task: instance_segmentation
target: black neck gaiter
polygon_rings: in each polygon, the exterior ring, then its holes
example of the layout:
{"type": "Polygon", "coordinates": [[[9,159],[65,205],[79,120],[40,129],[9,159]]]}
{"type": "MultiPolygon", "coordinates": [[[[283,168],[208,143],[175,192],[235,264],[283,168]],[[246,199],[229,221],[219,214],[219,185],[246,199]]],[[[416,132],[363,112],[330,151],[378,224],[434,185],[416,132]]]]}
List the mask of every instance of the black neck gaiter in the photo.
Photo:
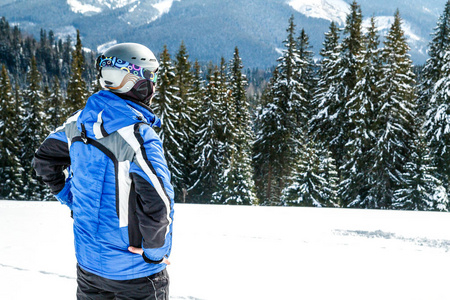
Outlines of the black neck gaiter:
{"type": "Polygon", "coordinates": [[[150,104],[150,99],[152,98],[153,94],[153,82],[149,80],[145,79],[139,81],[135,84],[131,90],[126,93],[118,94],[121,97],[125,99],[144,104],[144,105],[149,106],[150,104]]]}

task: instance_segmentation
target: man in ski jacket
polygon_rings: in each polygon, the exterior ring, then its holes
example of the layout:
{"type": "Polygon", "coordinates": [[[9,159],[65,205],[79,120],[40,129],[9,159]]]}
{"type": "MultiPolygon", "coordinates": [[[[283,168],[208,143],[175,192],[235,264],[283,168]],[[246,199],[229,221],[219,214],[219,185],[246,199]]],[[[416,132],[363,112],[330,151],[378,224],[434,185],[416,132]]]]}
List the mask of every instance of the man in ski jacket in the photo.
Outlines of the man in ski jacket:
{"type": "Polygon", "coordinates": [[[77,299],[169,299],[168,290],[169,280],[166,268],[172,245],[173,191],[161,141],[152,126],[160,126],[161,122],[148,107],[155,90],[156,74],[159,64],[151,51],[143,45],[131,43],[122,43],[114,46],[104,52],[96,61],[100,82],[104,90],[92,95],[84,108],[71,116],[63,125],[51,133],[36,152],[33,164],[37,173],[50,188],[60,202],[69,206],[73,213],[73,225],[77,263],[77,299]]]}

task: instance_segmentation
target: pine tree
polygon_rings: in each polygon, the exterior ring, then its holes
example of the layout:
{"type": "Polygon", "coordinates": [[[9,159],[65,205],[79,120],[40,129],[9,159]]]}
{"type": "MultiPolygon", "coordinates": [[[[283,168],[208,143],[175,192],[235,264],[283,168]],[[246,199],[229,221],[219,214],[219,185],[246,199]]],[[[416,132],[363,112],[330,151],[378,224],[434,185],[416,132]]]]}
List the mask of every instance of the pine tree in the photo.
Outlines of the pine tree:
{"type": "Polygon", "coordinates": [[[44,139],[46,134],[45,119],[42,107],[42,95],[40,88],[41,76],[37,69],[36,59],[32,57],[30,70],[27,75],[28,87],[23,94],[22,105],[23,113],[21,123],[23,127],[19,137],[23,147],[21,159],[22,166],[24,170],[23,177],[25,191],[25,196],[27,200],[43,200],[44,196],[47,192],[46,188],[42,182],[38,180],[34,171],[31,166],[32,159],[34,158],[34,153],[38,148],[40,144],[44,139]]]}
{"type": "Polygon", "coordinates": [[[201,153],[196,152],[196,146],[199,142],[200,138],[197,134],[199,131],[199,126],[202,118],[201,114],[201,110],[205,96],[205,83],[202,72],[201,67],[197,60],[196,60],[194,64],[193,73],[192,92],[191,90],[192,98],[192,106],[194,113],[191,117],[192,131],[189,140],[191,149],[193,149],[191,155],[190,153],[190,158],[192,162],[189,166],[191,168],[190,173],[187,192],[189,196],[187,202],[195,202],[199,197],[199,195],[195,194],[196,190],[194,188],[195,184],[200,180],[199,176],[201,175],[195,163],[199,160],[201,153]]]}
{"type": "Polygon", "coordinates": [[[450,50],[450,1],[447,0],[444,11],[437,21],[437,24],[432,35],[432,40],[429,45],[428,54],[430,56],[427,60],[422,72],[422,79],[419,88],[418,110],[420,119],[425,119],[425,113],[432,108],[437,108],[430,102],[434,93],[433,89],[438,81],[445,76],[444,59],[445,54],[450,50]]]}
{"type": "Polygon", "coordinates": [[[315,73],[314,69],[315,65],[314,60],[314,54],[310,45],[309,41],[309,37],[306,33],[302,27],[301,33],[297,39],[297,45],[300,61],[302,62],[300,66],[300,79],[306,91],[305,96],[306,101],[303,105],[305,120],[300,121],[305,125],[303,131],[306,132],[308,131],[307,125],[313,114],[313,110],[311,105],[313,98],[315,89],[317,84],[317,80],[315,77],[315,73]]]}
{"type": "Polygon", "coordinates": [[[256,117],[255,132],[255,141],[253,145],[253,160],[256,191],[261,205],[281,205],[280,199],[283,187],[280,183],[280,179],[282,172],[282,167],[279,163],[279,155],[277,149],[279,146],[280,140],[277,134],[277,128],[280,121],[280,115],[278,106],[274,102],[274,83],[278,81],[279,74],[276,67],[269,83],[261,98],[261,105],[258,109],[256,117]]]}
{"type": "Polygon", "coordinates": [[[78,110],[83,108],[89,96],[87,89],[86,83],[83,78],[84,66],[84,58],[82,49],[82,45],[80,35],[80,33],[77,29],[77,39],[75,49],[72,53],[71,73],[67,88],[67,97],[65,103],[63,114],[63,118],[65,119],[73,113],[78,110]]]}
{"type": "Polygon", "coordinates": [[[450,156],[447,145],[450,145],[450,138],[447,119],[450,112],[450,99],[447,92],[450,85],[449,79],[450,71],[450,1],[447,1],[443,14],[440,16],[433,34],[433,38],[430,44],[428,52],[430,56],[423,70],[423,79],[419,88],[419,111],[424,117],[424,125],[434,167],[434,176],[441,181],[449,196],[450,194],[450,168],[447,163],[450,156]]]}
{"type": "Polygon", "coordinates": [[[235,122],[234,122],[236,114],[236,104],[234,100],[231,96],[229,77],[227,71],[228,67],[223,56],[218,71],[216,74],[216,86],[218,98],[218,105],[221,112],[219,116],[219,126],[218,130],[220,143],[220,151],[222,159],[221,162],[223,168],[229,168],[229,160],[231,157],[231,153],[235,150],[236,130],[235,122]]]}
{"type": "MultiPolygon", "coordinates": [[[[325,189],[326,193],[325,194],[327,197],[324,199],[328,206],[340,207],[344,206],[342,204],[341,195],[339,195],[339,185],[340,179],[338,178],[338,174],[336,165],[335,161],[332,157],[332,153],[327,149],[321,148],[318,152],[320,161],[319,170],[321,170],[322,177],[326,180],[327,186],[325,189]]],[[[317,150],[317,145],[315,147],[317,150]]]]}
{"type": "Polygon", "coordinates": [[[343,200],[344,204],[354,207],[373,207],[375,199],[368,197],[367,191],[373,183],[371,167],[374,160],[372,149],[374,148],[376,141],[374,130],[374,125],[376,114],[379,108],[378,103],[379,92],[376,86],[380,79],[381,63],[378,46],[379,39],[373,16],[365,40],[365,45],[361,52],[358,63],[360,67],[356,75],[357,82],[354,88],[351,92],[350,99],[346,106],[348,110],[350,127],[354,129],[349,133],[350,139],[346,145],[347,151],[347,157],[344,165],[342,171],[344,179],[341,184],[341,190],[340,194],[343,200]]]}
{"type": "Polygon", "coordinates": [[[17,116],[15,106],[15,102],[12,94],[12,90],[8,74],[4,65],[2,67],[0,78],[0,134],[0,182],[2,183],[0,187],[0,199],[10,199],[19,200],[23,198],[19,190],[23,187],[22,176],[23,169],[18,156],[20,147],[17,139],[19,131],[18,132],[17,116]]]}
{"type": "Polygon", "coordinates": [[[177,159],[177,155],[179,147],[178,138],[181,134],[176,126],[178,122],[178,116],[175,109],[179,103],[180,99],[176,95],[178,88],[174,85],[175,79],[175,69],[166,45],[165,44],[163,52],[160,55],[160,65],[158,73],[158,77],[157,88],[158,92],[154,97],[152,106],[157,116],[162,120],[162,126],[159,135],[162,140],[168,167],[172,175],[172,181],[175,189],[179,189],[178,183],[182,175],[181,170],[177,167],[181,165],[177,159]]]}
{"type": "Polygon", "coordinates": [[[293,15],[291,16],[287,30],[287,37],[284,42],[285,50],[280,58],[269,87],[263,95],[264,101],[263,105],[260,109],[256,127],[255,156],[255,181],[260,192],[258,196],[264,205],[280,204],[281,191],[288,185],[298,157],[303,136],[302,126],[305,122],[304,108],[307,102],[305,88],[301,81],[301,71],[306,63],[300,59],[295,36],[295,27],[293,15]]]}
{"type": "Polygon", "coordinates": [[[414,145],[414,152],[412,152],[412,159],[405,165],[405,173],[403,176],[405,183],[402,187],[395,192],[393,207],[398,209],[417,210],[433,210],[448,211],[448,207],[449,203],[447,194],[441,182],[432,175],[434,170],[433,170],[431,158],[429,149],[426,144],[424,137],[423,136],[418,139],[414,145]]]}
{"type": "Polygon", "coordinates": [[[356,1],[353,1],[350,8],[350,13],[347,15],[346,24],[344,31],[344,37],[342,43],[342,56],[344,69],[341,71],[343,75],[342,77],[343,83],[348,88],[343,95],[347,103],[351,91],[357,83],[357,74],[360,70],[360,58],[363,47],[364,40],[362,32],[362,14],[360,6],[356,1]]]}
{"type": "Polygon", "coordinates": [[[173,106],[174,110],[177,116],[176,122],[174,124],[176,131],[179,135],[175,137],[179,146],[178,150],[173,154],[177,158],[174,160],[180,164],[176,168],[181,172],[175,183],[175,189],[176,201],[181,202],[185,202],[188,189],[190,185],[190,177],[193,167],[193,160],[192,155],[194,145],[192,141],[192,137],[195,133],[195,129],[192,122],[192,118],[195,113],[194,101],[192,92],[193,76],[191,72],[191,64],[188,60],[188,54],[184,42],[182,42],[174,62],[175,72],[174,85],[177,89],[176,94],[176,100],[173,106]]]}
{"type": "Polygon", "coordinates": [[[450,168],[448,164],[450,157],[449,147],[450,143],[450,124],[449,120],[450,112],[450,97],[448,93],[450,86],[450,52],[447,52],[444,56],[441,79],[437,81],[433,88],[434,92],[430,100],[430,108],[427,113],[427,120],[424,125],[424,129],[426,130],[426,138],[432,154],[433,164],[435,167],[435,177],[441,181],[448,194],[450,194],[450,168]]]}
{"type": "Polygon", "coordinates": [[[198,128],[198,116],[199,118],[198,110],[202,104],[204,98],[205,92],[205,81],[203,77],[203,73],[200,65],[197,59],[194,63],[193,71],[192,88],[191,93],[193,101],[192,102],[193,109],[195,113],[193,114],[191,119],[194,130],[195,133],[198,128]]]}
{"type": "Polygon", "coordinates": [[[345,146],[349,140],[349,134],[353,129],[352,124],[348,122],[349,118],[347,105],[350,100],[351,94],[357,83],[357,75],[360,70],[360,59],[363,46],[362,25],[362,13],[359,5],[354,1],[351,5],[350,12],[347,16],[343,39],[341,45],[338,44],[338,34],[336,26],[333,23],[330,28],[330,32],[326,35],[324,48],[321,54],[324,58],[316,98],[319,109],[318,113],[313,119],[312,128],[320,142],[328,146],[332,153],[337,165],[339,174],[346,160],[347,150],[345,146]]]}
{"type": "Polygon", "coordinates": [[[218,178],[218,185],[216,190],[213,194],[213,199],[214,203],[226,203],[230,195],[231,184],[229,176],[233,161],[233,155],[236,151],[236,147],[235,142],[236,138],[236,129],[234,120],[236,113],[236,108],[229,89],[230,85],[228,81],[227,65],[224,58],[222,56],[220,65],[216,73],[215,79],[215,86],[217,93],[217,102],[220,113],[217,119],[218,125],[217,129],[218,139],[218,153],[219,161],[218,168],[220,171],[218,178]]]}
{"type": "Polygon", "coordinates": [[[327,160],[319,154],[322,151],[318,151],[312,143],[307,143],[303,148],[296,164],[297,169],[293,172],[292,179],[292,184],[283,190],[282,202],[288,205],[303,206],[328,207],[334,207],[338,206],[337,202],[335,184],[333,176],[328,176],[329,169],[330,165],[322,163],[327,160]]]}
{"type": "MultiPolygon", "coordinates": [[[[61,74],[64,78],[69,77],[71,73],[72,75],[71,65],[73,65],[73,58],[71,61],[72,45],[72,40],[70,35],[67,35],[67,36],[66,40],[62,43],[61,44],[61,60],[62,58],[61,74]]],[[[76,65],[80,65],[78,61],[76,65]]]]}
{"type": "Polygon", "coordinates": [[[55,76],[50,95],[45,102],[47,106],[45,110],[47,113],[47,118],[46,122],[49,126],[49,130],[53,131],[59,126],[63,123],[62,114],[63,98],[61,94],[60,85],[58,77],[55,76]]]}
{"type": "Polygon", "coordinates": [[[242,73],[243,67],[238,48],[236,46],[233,58],[229,64],[229,86],[233,112],[229,115],[230,121],[234,124],[231,128],[234,132],[232,136],[231,159],[227,168],[222,176],[223,181],[224,179],[221,203],[232,204],[255,204],[256,198],[254,191],[253,172],[251,164],[251,143],[253,139],[248,100],[247,100],[245,88],[247,84],[246,78],[242,73]]]}
{"type": "Polygon", "coordinates": [[[374,208],[389,208],[393,204],[395,191],[404,186],[405,182],[404,177],[406,164],[412,161],[413,154],[412,150],[414,141],[417,140],[417,130],[415,122],[415,104],[416,98],[414,86],[415,82],[412,70],[412,62],[408,53],[409,49],[401,24],[400,14],[397,9],[393,23],[386,37],[382,51],[382,58],[383,64],[381,78],[377,86],[381,93],[379,97],[379,109],[375,125],[377,141],[373,155],[374,160],[372,172],[374,176],[374,181],[368,193],[378,202],[373,203],[374,208]]]}
{"type": "Polygon", "coordinates": [[[219,188],[219,177],[222,173],[221,164],[221,155],[219,148],[221,143],[219,130],[221,125],[219,103],[220,92],[218,88],[220,84],[220,72],[216,66],[213,71],[210,67],[207,77],[208,83],[205,91],[205,95],[199,116],[199,129],[196,135],[200,138],[195,146],[194,156],[198,159],[194,162],[197,167],[197,172],[194,176],[198,179],[191,188],[195,197],[195,202],[202,203],[211,203],[213,200],[213,195],[219,188]]]}
{"type": "Polygon", "coordinates": [[[345,104],[339,95],[342,94],[342,89],[341,74],[338,72],[341,68],[342,60],[340,55],[342,46],[339,42],[340,37],[338,28],[333,21],[330,26],[330,30],[325,35],[324,46],[320,53],[323,58],[320,65],[319,78],[313,102],[313,106],[315,109],[315,113],[310,122],[310,136],[312,136],[315,143],[321,147],[330,150],[338,168],[342,165],[343,159],[342,146],[345,145],[344,129],[347,119],[345,108],[345,104]]]}
{"type": "Polygon", "coordinates": [[[221,113],[217,115],[217,120],[218,124],[217,128],[218,140],[218,167],[219,171],[218,178],[218,184],[212,198],[214,203],[225,203],[229,196],[228,192],[229,180],[228,175],[231,167],[232,159],[232,155],[235,151],[235,146],[234,141],[236,132],[233,121],[235,110],[234,104],[230,96],[228,88],[229,87],[228,78],[226,71],[225,59],[222,56],[221,62],[217,71],[215,74],[215,86],[217,93],[217,100],[218,108],[221,113]]]}
{"type": "Polygon", "coordinates": [[[295,26],[293,16],[289,19],[289,26],[287,30],[288,35],[284,43],[286,48],[283,52],[283,54],[278,60],[278,64],[277,68],[279,72],[278,79],[274,84],[273,90],[274,102],[280,115],[276,134],[280,142],[277,150],[279,157],[277,159],[282,171],[280,175],[280,188],[283,189],[287,184],[295,165],[296,158],[299,153],[300,140],[303,138],[302,125],[306,123],[304,109],[307,105],[307,101],[305,97],[306,91],[300,79],[301,72],[301,68],[305,66],[305,62],[300,59],[295,36],[295,26]]]}

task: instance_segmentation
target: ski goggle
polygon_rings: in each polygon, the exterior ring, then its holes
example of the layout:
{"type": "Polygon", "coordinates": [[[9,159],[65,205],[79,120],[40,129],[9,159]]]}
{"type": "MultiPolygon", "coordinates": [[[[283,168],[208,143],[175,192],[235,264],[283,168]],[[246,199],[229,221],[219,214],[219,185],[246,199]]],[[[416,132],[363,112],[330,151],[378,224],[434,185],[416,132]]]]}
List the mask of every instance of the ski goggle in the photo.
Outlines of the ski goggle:
{"type": "Polygon", "coordinates": [[[135,75],[149,80],[156,83],[157,79],[157,73],[156,75],[157,70],[153,71],[128,62],[120,59],[116,57],[107,57],[102,55],[97,58],[96,65],[97,71],[101,72],[99,71],[104,67],[112,67],[120,69],[128,72],[135,75]]]}

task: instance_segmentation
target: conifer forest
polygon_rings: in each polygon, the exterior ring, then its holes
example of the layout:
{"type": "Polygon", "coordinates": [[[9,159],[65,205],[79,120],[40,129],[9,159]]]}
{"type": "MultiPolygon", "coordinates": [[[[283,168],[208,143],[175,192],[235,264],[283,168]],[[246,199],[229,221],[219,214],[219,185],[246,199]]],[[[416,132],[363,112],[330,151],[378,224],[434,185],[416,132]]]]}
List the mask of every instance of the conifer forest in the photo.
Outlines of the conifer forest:
{"type": "MultiPolygon", "coordinates": [[[[403,30],[401,14],[398,10],[387,34],[381,37],[373,18],[369,28],[362,26],[363,15],[360,6],[354,0],[343,28],[332,22],[323,37],[323,46],[316,54],[309,44],[308,34],[296,24],[293,16],[287,21],[283,52],[270,70],[246,70],[237,47],[230,50],[230,58],[216,63],[191,61],[184,42],[174,54],[165,46],[161,49],[152,49],[159,57],[157,92],[150,107],[162,121],[162,129],[155,128],[162,140],[175,191],[175,201],[190,203],[334,207],[448,211],[450,191],[450,0],[446,3],[434,29],[430,28],[432,36],[425,65],[414,66],[409,54],[410,49],[403,30]]],[[[100,89],[94,63],[98,54],[83,48],[79,31],[76,40],[55,38],[53,32],[42,29],[39,41],[2,18],[0,24],[0,199],[33,200],[54,200],[52,195],[30,166],[35,151],[50,132],[64,123],[67,117],[84,106],[89,95],[100,89]]]]}

